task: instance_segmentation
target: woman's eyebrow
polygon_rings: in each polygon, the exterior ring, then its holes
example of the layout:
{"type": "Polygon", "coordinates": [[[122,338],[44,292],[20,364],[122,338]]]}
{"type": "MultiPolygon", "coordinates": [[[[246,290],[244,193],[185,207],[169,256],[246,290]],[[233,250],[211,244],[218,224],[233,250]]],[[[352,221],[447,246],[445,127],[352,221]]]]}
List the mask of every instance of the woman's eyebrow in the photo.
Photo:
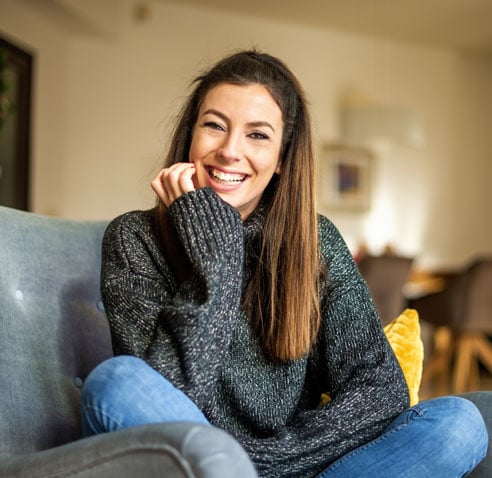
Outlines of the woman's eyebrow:
{"type": "Polygon", "coordinates": [[[270,128],[274,133],[275,131],[274,127],[268,122],[266,121],[254,121],[256,122],[251,122],[247,124],[251,127],[266,127],[270,128]]]}
{"type": "MultiPolygon", "coordinates": [[[[250,127],[266,127],[270,128],[273,132],[275,132],[275,128],[267,121],[263,121],[259,120],[261,121],[253,121],[246,124],[250,127]]],[[[212,108],[210,108],[203,112],[202,116],[206,115],[207,114],[212,114],[218,117],[227,122],[228,121],[228,117],[219,111],[212,108]]]]}

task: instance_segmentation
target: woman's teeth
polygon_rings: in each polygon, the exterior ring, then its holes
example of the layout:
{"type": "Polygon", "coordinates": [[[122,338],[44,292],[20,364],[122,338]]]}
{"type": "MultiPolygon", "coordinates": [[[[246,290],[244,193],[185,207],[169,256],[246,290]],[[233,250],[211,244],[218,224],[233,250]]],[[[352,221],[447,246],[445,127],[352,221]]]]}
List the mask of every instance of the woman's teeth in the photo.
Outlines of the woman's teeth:
{"type": "Polygon", "coordinates": [[[243,181],[247,177],[243,174],[238,174],[228,173],[218,170],[210,168],[208,171],[211,177],[218,182],[224,184],[239,183],[243,181]]]}

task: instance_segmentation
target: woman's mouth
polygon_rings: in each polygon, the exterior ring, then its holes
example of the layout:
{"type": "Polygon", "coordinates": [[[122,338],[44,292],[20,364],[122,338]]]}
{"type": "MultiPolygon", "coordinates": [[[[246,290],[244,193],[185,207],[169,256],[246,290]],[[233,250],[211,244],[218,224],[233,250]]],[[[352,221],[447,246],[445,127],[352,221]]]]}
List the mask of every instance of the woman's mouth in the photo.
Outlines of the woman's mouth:
{"type": "Polygon", "coordinates": [[[206,168],[209,175],[214,181],[220,184],[227,185],[238,184],[242,182],[247,178],[247,174],[234,173],[230,173],[219,170],[212,167],[206,168]]]}

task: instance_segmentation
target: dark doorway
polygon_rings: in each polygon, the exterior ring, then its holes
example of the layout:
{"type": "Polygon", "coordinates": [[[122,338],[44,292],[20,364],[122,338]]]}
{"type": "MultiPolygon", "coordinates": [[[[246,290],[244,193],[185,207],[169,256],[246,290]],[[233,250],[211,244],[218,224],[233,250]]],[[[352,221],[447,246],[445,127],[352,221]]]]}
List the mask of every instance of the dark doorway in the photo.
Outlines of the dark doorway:
{"type": "Polygon", "coordinates": [[[29,173],[30,139],[31,93],[33,56],[4,38],[0,37],[0,205],[29,211],[29,173]]]}

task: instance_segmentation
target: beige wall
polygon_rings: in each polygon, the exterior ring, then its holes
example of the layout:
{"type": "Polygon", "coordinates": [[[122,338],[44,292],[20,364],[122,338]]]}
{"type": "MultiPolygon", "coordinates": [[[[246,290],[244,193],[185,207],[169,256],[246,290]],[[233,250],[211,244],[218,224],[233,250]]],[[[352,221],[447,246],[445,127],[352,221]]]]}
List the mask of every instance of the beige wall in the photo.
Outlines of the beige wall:
{"type": "Polygon", "coordinates": [[[392,144],[376,149],[374,206],[369,213],[341,213],[319,208],[333,219],[353,249],[359,241],[366,241],[375,251],[388,241],[403,253],[416,255],[424,267],[456,267],[478,252],[492,252],[492,227],[490,223],[492,151],[489,114],[492,109],[492,62],[461,57],[448,51],[323,30],[159,2],[149,2],[151,15],[146,21],[136,22],[131,14],[135,3],[129,0],[59,0],[53,4],[79,9],[72,20],[39,7],[51,3],[22,0],[0,0],[0,31],[36,52],[32,190],[34,211],[72,218],[110,218],[129,209],[150,207],[154,202],[148,184],[162,160],[168,127],[185,93],[189,79],[212,61],[236,48],[256,46],[284,59],[298,75],[307,92],[312,108],[318,151],[324,142],[340,140],[338,106],[345,91],[354,91],[380,103],[407,108],[423,116],[428,142],[420,150],[392,144]]]}

